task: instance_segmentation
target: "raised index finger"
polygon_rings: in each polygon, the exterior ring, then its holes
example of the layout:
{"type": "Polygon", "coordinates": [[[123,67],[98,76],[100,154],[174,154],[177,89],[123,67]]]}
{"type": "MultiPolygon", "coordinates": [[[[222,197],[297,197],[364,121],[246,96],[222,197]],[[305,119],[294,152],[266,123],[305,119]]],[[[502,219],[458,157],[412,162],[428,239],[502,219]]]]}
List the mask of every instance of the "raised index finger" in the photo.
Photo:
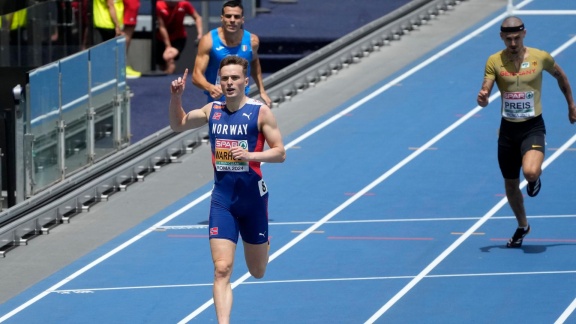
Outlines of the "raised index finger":
{"type": "Polygon", "coordinates": [[[188,72],[188,69],[187,68],[185,69],[182,79],[184,80],[182,80],[184,84],[186,81],[187,76],[188,72]]]}

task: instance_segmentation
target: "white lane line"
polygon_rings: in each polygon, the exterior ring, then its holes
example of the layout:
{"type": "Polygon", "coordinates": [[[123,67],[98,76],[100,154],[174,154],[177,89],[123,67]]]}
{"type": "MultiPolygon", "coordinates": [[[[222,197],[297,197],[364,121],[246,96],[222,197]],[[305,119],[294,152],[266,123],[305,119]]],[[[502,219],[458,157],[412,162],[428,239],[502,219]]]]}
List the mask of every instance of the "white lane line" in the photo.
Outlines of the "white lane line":
{"type": "MultiPolygon", "coordinates": [[[[279,284],[302,283],[334,282],[355,281],[396,280],[400,279],[402,280],[415,278],[412,274],[404,276],[389,276],[367,277],[322,278],[282,280],[249,281],[240,285],[258,285],[279,284]]],[[[99,288],[86,288],[80,289],[58,290],[53,292],[64,295],[73,294],[82,294],[103,291],[131,290],[148,289],[166,289],[179,288],[202,287],[209,287],[214,284],[210,282],[211,283],[191,284],[167,285],[135,286],[99,288]]],[[[499,272],[450,274],[438,275],[429,275],[425,278],[451,278],[474,277],[508,276],[541,275],[547,275],[576,274],[576,270],[564,270],[562,271],[548,271],[526,272],[499,272]]]]}
{"type": "Polygon", "coordinates": [[[576,297],[572,302],[567,308],[555,322],[555,324],[562,324],[566,322],[569,317],[574,311],[576,308],[576,297]]]}
{"type": "Polygon", "coordinates": [[[515,15],[540,15],[538,16],[547,15],[576,15],[576,10],[514,10],[511,12],[515,15]]]}
{"type": "MultiPolygon", "coordinates": [[[[428,222],[451,221],[466,221],[479,220],[481,216],[476,217],[451,217],[429,218],[408,218],[386,219],[347,220],[337,221],[328,221],[324,224],[347,224],[370,223],[408,222],[428,222]]],[[[175,226],[163,226],[158,229],[171,230],[187,230],[204,229],[208,228],[208,225],[179,225],[175,226]]],[[[306,225],[316,224],[316,221],[297,221],[293,222],[273,222],[268,225],[272,226],[283,226],[306,225]]],[[[576,214],[566,214],[562,215],[530,215],[531,219],[541,218],[545,219],[560,218],[576,218],[576,214]]],[[[495,216],[491,219],[496,220],[500,219],[502,220],[515,219],[515,216],[512,215],[508,216],[495,216]]]]}

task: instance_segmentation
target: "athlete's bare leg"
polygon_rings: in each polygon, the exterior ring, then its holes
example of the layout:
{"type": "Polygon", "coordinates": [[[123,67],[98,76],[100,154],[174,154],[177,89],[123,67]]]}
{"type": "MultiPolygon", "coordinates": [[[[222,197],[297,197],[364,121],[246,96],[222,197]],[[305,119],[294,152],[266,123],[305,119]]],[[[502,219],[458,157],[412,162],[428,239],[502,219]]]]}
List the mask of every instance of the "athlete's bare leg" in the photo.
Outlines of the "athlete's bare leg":
{"type": "Polygon", "coordinates": [[[541,168],[544,160],[544,155],[542,152],[535,150],[529,150],[524,154],[522,162],[522,169],[525,177],[528,182],[533,182],[537,180],[540,176],[542,172],[541,168]]]}
{"type": "Polygon", "coordinates": [[[528,226],[528,223],[524,206],[524,202],[523,195],[519,187],[520,179],[505,179],[505,185],[506,195],[510,206],[514,213],[518,223],[518,227],[524,227],[528,226]]]}
{"type": "Polygon", "coordinates": [[[230,317],[233,300],[231,285],[230,280],[233,268],[236,244],[229,240],[212,238],[210,242],[211,251],[214,265],[214,278],[213,295],[217,318],[219,324],[228,324],[230,321],[230,317]]]}
{"type": "Polygon", "coordinates": [[[249,269],[250,274],[257,279],[259,279],[263,277],[265,273],[269,258],[268,253],[269,247],[268,243],[258,244],[256,245],[243,242],[244,247],[244,251],[246,263],[249,269]]]}

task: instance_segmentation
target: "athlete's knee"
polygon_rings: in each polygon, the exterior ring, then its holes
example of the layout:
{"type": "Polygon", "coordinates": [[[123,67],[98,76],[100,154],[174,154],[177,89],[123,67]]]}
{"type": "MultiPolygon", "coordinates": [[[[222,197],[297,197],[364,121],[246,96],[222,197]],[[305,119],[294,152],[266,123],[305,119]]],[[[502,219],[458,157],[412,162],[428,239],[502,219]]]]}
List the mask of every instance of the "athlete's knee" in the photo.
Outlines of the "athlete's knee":
{"type": "Polygon", "coordinates": [[[527,169],[523,170],[524,175],[525,179],[529,182],[533,182],[537,180],[540,176],[541,172],[541,169],[539,168],[529,168],[531,169],[527,169]]]}
{"type": "Polygon", "coordinates": [[[228,280],[231,276],[232,270],[232,263],[224,261],[225,260],[214,261],[214,275],[215,279],[223,279],[228,278],[228,280]]]}
{"type": "Polygon", "coordinates": [[[260,279],[264,277],[266,270],[266,263],[265,265],[261,265],[249,267],[249,271],[252,276],[257,279],[260,279]]]}
{"type": "Polygon", "coordinates": [[[265,274],[268,262],[268,256],[264,257],[266,258],[259,258],[255,260],[253,259],[247,263],[248,268],[250,273],[254,278],[259,279],[263,278],[265,274]]]}

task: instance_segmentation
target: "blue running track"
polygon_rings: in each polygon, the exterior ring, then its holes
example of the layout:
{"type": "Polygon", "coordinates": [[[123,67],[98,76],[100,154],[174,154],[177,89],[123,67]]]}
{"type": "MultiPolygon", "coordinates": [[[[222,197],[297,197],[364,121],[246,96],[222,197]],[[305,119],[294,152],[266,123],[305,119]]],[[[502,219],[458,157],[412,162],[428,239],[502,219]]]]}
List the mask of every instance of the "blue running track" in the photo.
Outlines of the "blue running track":
{"type": "MultiPolygon", "coordinates": [[[[493,91],[491,104],[483,109],[476,106],[476,96],[482,81],[486,57],[504,47],[497,33],[505,12],[498,12],[410,65],[295,133],[285,135],[289,155],[285,164],[265,164],[262,169],[270,189],[271,259],[265,278],[259,281],[249,276],[239,247],[233,277],[234,299],[232,323],[553,323],[576,323],[575,196],[576,127],[568,122],[566,102],[552,76],[544,76],[543,105],[548,134],[543,187],[538,197],[525,199],[532,230],[521,249],[506,249],[505,244],[517,225],[504,197],[504,189],[496,158],[496,147],[500,97],[493,91]]],[[[211,297],[212,269],[205,222],[208,214],[210,184],[161,210],[158,214],[0,306],[0,323],[216,323],[211,297]]],[[[551,51],[576,87],[575,2],[535,0],[518,3],[528,31],[526,45],[551,51]]]]}

